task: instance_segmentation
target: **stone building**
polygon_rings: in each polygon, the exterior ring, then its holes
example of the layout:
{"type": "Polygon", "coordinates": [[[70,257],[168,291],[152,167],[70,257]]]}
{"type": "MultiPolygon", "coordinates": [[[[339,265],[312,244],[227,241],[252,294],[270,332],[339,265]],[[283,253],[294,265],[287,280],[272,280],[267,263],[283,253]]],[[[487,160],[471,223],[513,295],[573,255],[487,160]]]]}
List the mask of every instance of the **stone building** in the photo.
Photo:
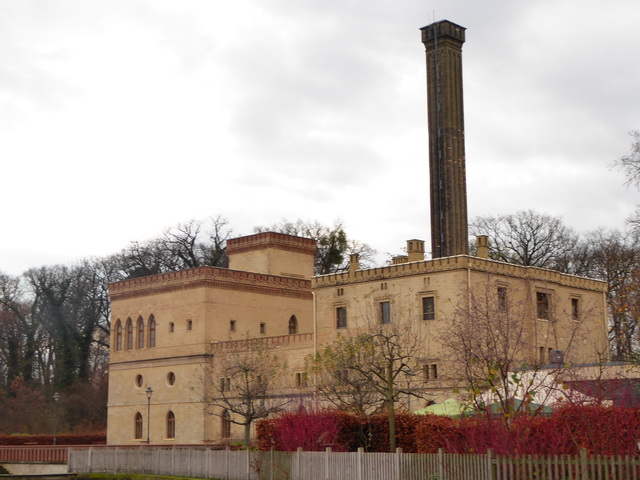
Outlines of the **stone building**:
{"type": "MultiPolygon", "coordinates": [[[[478,302],[499,313],[518,307],[525,340],[518,348],[517,357],[529,365],[542,365],[561,355],[566,362],[579,363],[602,360],[608,352],[604,283],[538,268],[517,266],[488,259],[486,237],[478,237],[478,256],[468,255],[461,55],[465,28],[444,20],[421,29],[427,55],[430,148],[432,259],[426,260],[423,240],[408,240],[406,256],[396,257],[391,265],[361,270],[357,256],[352,256],[348,271],[313,278],[315,244],[313,240],[270,232],[233,239],[226,244],[230,268],[205,267],[127,280],[110,285],[112,324],[108,411],[108,443],[113,444],[194,444],[242,438],[241,428],[229,424],[230,413],[210,401],[227,381],[210,373],[228,353],[259,343],[286,359],[288,379],[280,386],[279,396],[293,399],[292,406],[298,407],[316,403],[312,378],[305,376],[305,359],[343,335],[354,335],[375,325],[404,323],[412,326],[425,342],[415,356],[421,372],[414,372],[412,388],[420,389],[425,400],[440,401],[451,395],[452,388],[462,386],[461,366],[442,338],[456,336],[449,329],[460,312],[478,302]]],[[[407,405],[411,410],[425,405],[407,405]]]]}

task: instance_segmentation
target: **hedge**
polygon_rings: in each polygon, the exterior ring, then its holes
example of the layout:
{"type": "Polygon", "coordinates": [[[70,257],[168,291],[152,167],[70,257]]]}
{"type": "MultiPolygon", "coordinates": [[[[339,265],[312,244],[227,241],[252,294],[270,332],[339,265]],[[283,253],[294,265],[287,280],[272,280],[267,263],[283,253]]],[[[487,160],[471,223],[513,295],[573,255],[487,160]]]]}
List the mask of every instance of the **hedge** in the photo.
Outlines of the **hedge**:
{"type": "MultiPolygon", "coordinates": [[[[81,445],[106,444],[106,433],[94,433],[92,434],[61,434],[55,436],[57,445],[81,445]]],[[[53,445],[54,435],[28,435],[0,435],[0,445],[53,445]]]]}
{"type": "MultiPolygon", "coordinates": [[[[576,454],[584,447],[590,454],[615,455],[637,455],[640,436],[640,411],[634,408],[568,405],[555,410],[549,417],[535,416],[521,416],[514,419],[508,425],[499,418],[482,416],[457,419],[433,415],[415,415],[403,413],[396,415],[396,443],[404,452],[435,453],[441,448],[450,453],[485,453],[490,447],[497,454],[525,454],[538,455],[561,454],[576,454]]],[[[271,448],[283,451],[291,451],[301,447],[307,451],[322,450],[329,446],[336,451],[354,451],[361,446],[368,451],[383,452],[389,451],[388,430],[388,419],[386,415],[360,417],[336,411],[324,411],[312,413],[287,414],[259,422],[257,426],[258,448],[265,450],[271,448]]]]}

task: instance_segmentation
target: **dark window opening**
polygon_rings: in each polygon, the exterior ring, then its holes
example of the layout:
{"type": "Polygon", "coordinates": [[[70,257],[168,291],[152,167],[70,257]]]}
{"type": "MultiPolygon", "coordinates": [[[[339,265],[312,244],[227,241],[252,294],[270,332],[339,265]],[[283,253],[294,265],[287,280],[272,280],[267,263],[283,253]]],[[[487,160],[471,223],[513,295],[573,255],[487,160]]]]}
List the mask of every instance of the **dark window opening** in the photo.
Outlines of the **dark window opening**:
{"type": "Polygon", "coordinates": [[[337,307],[336,310],[336,326],[338,329],[347,328],[347,311],[346,307],[337,307]]]}
{"type": "Polygon", "coordinates": [[[428,296],[426,297],[422,297],[422,306],[423,320],[435,320],[435,298],[432,296],[428,296]]]}

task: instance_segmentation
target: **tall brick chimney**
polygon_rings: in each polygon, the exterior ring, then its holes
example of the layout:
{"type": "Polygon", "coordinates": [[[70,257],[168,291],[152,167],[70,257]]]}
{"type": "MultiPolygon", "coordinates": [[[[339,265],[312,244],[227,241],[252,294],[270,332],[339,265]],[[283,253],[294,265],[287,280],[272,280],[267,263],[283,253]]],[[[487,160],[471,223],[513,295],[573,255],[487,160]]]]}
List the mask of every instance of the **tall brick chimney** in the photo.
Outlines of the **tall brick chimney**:
{"type": "Polygon", "coordinates": [[[462,45],[465,40],[465,28],[445,20],[421,28],[422,40],[426,50],[430,178],[432,258],[468,254],[468,233],[463,100],[462,75],[462,45]]]}

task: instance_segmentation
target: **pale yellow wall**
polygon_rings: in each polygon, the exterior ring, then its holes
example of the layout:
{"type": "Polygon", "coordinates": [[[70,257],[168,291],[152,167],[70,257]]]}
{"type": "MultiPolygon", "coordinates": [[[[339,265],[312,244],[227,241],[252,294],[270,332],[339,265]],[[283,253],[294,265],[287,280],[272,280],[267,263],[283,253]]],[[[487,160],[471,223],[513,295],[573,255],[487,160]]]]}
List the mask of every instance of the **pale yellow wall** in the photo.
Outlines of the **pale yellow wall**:
{"type": "Polygon", "coordinates": [[[145,391],[148,387],[152,387],[150,435],[151,443],[203,443],[212,432],[205,430],[206,416],[201,401],[205,387],[203,371],[204,357],[191,358],[170,358],[149,362],[139,362],[111,365],[108,419],[108,444],[122,444],[146,442],[147,434],[147,397],[145,391]],[[170,409],[176,417],[176,439],[167,439],[165,418],[170,409]],[[143,415],[143,440],[134,439],[134,419],[137,411],[143,415]],[[175,375],[175,383],[171,386],[168,381],[169,371],[175,375]],[[138,386],[136,380],[137,375],[142,375],[142,385],[138,386]]]}
{"type": "Polygon", "coordinates": [[[525,322],[527,346],[521,353],[521,361],[532,365],[538,363],[539,347],[565,351],[565,362],[575,363],[594,362],[607,357],[607,342],[604,289],[604,283],[540,269],[519,267],[471,257],[461,256],[428,261],[401,264],[369,270],[323,276],[314,279],[318,329],[318,342],[320,346],[330,344],[340,334],[355,335],[372,323],[379,323],[379,302],[390,300],[394,321],[410,321],[420,328],[420,335],[424,337],[424,347],[421,356],[425,364],[437,363],[439,381],[430,380],[423,388],[433,389],[433,399],[439,401],[451,395],[451,386],[460,385],[461,369],[442,345],[442,339],[457,309],[465,307],[471,296],[496,304],[498,285],[508,287],[510,308],[520,308],[525,322]],[[550,293],[552,314],[551,321],[539,320],[536,314],[536,291],[550,293]],[[421,298],[428,295],[435,296],[435,320],[422,321],[421,298]],[[336,308],[345,305],[348,311],[348,329],[336,329],[336,308]],[[580,298],[581,317],[577,323],[571,319],[571,297],[580,298]]]}
{"type": "Polygon", "coordinates": [[[227,244],[227,249],[229,260],[229,269],[262,273],[272,275],[309,279],[314,275],[314,259],[316,242],[311,239],[273,232],[264,232],[229,240],[227,244]]]}
{"type": "Polygon", "coordinates": [[[269,338],[275,350],[284,350],[292,369],[289,378],[304,368],[304,356],[310,349],[313,325],[313,310],[308,281],[240,273],[222,269],[202,268],[122,282],[111,285],[113,326],[111,344],[108,425],[108,440],[109,444],[140,443],[133,438],[135,413],[139,410],[145,420],[143,440],[146,440],[146,397],[144,391],[148,386],[152,386],[151,442],[186,443],[219,442],[220,418],[208,414],[202,400],[211,394],[204,382],[208,378],[203,372],[210,371],[213,352],[217,343],[253,337],[269,338]],[[176,416],[176,439],[165,439],[165,416],[170,409],[176,416]],[[139,315],[145,320],[145,347],[138,350],[136,321],[139,315]],[[126,320],[131,317],[134,324],[134,349],[126,350],[126,320]],[[156,320],[156,347],[148,346],[148,322],[151,314],[156,320]],[[122,351],[116,351],[116,320],[121,319],[123,327],[122,351]],[[289,336],[289,318],[294,314],[298,322],[298,334],[289,336]],[[176,385],[166,384],[169,371],[176,375],[176,385]],[[135,383],[137,375],[143,375],[143,383],[139,388],[135,383]],[[229,331],[231,319],[235,320],[236,332],[229,331]],[[261,321],[267,328],[264,334],[259,333],[261,321]],[[191,319],[191,331],[187,328],[191,319]]]}
{"type": "Polygon", "coordinates": [[[272,275],[310,279],[313,275],[313,261],[309,262],[309,255],[303,254],[274,249],[251,251],[235,254],[229,258],[229,269],[245,271],[253,271],[272,275]]]}

